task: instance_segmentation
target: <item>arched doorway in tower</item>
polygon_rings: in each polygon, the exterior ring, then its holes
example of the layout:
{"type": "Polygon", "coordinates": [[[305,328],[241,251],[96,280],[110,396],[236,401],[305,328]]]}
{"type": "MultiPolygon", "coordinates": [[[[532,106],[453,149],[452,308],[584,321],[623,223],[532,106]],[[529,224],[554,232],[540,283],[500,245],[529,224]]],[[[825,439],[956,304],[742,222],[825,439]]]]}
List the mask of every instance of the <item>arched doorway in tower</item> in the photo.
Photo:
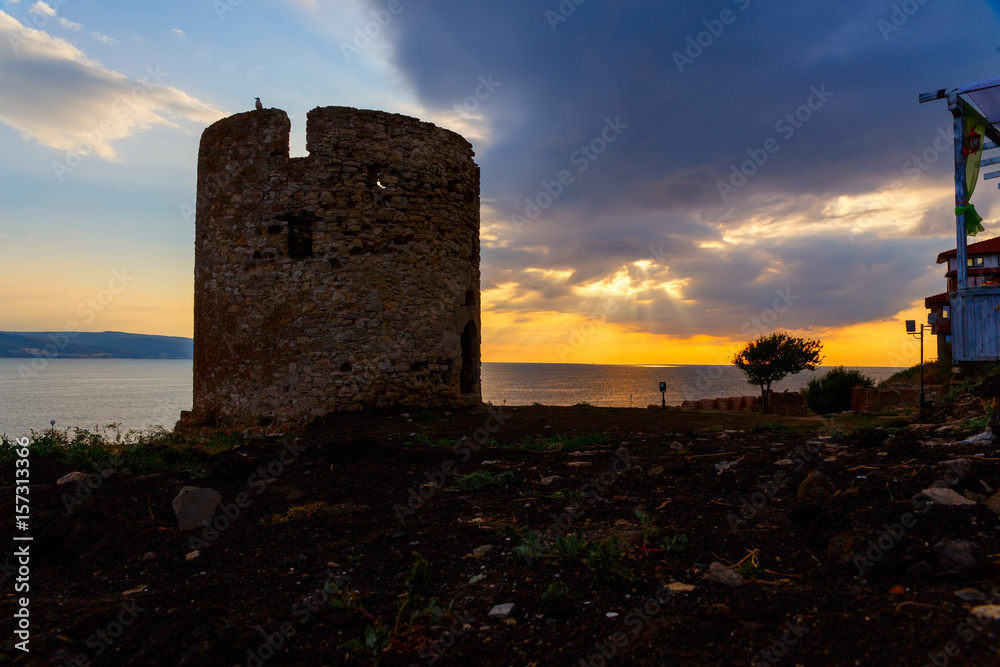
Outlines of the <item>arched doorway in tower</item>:
{"type": "Polygon", "coordinates": [[[460,375],[460,391],[463,395],[475,392],[478,379],[478,366],[473,352],[477,347],[477,338],[478,334],[474,321],[469,321],[465,327],[461,336],[462,365],[460,375]]]}

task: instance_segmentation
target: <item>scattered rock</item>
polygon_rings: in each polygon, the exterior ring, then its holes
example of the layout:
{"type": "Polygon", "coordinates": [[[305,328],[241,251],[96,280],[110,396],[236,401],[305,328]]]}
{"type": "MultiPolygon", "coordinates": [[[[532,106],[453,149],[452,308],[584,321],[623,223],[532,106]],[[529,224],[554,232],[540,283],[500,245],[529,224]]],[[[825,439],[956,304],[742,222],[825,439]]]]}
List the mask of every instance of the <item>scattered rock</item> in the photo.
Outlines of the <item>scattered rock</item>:
{"type": "Polygon", "coordinates": [[[592,466],[592,462],[586,461],[574,461],[576,462],[571,462],[566,465],[573,467],[583,467],[592,466]]]}
{"type": "Polygon", "coordinates": [[[195,550],[186,554],[185,558],[187,561],[191,561],[199,557],[200,556],[200,552],[199,550],[195,550]]]}
{"type": "Polygon", "coordinates": [[[976,505],[976,502],[968,499],[951,489],[935,487],[926,489],[917,494],[912,500],[915,505],[919,506],[926,503],[930,503],[949,506],[976,505]]]}
{"type": "Polygon", "coordinates": [[[549,475],[551,476],[542,477],[539,482],[544,485],[550,485],[554,482],[563,478],[558,475],[549,475]]]}
{"type": "Polygon", "coordinates": [[[976,589],[970,588],[965,588],[955,591],[955,596],[964,601],[972,603],[977,602],[986,602],[987,596],[982,592],[976,589]]]}
{"type": "Polygon", "coordinates": [[[999,494],[994,495],[983,502],[983,505],[996,514],[1000,514],[1000,492],[999,494]]]}
{"type": "Polygon", "coordinates": [[[619,616],[620,615],[616,612],[606,612],[605,616],[608,618],[615,618],[619,616]]]}
{"type": "Polygon", "coordinates": [[[202,527],[210,523],[218,506],[222,500],[221,494],[213,489],[185,486],[172,501],[172,506],[181,529],[188,530],[202,527]]]}
{"type": "Polygon", "coordinates": [[[975,435],[962,441],[961,444],[977,445],[982,444],[988,445],[994,443],[995,437],[990,428],[987,428],[983,433],[975,435]]]}
{"type": "Polygon", "coordinates": [[[651,476],[656,476],[661,475],[664,471],[664,466],[655,466],[649,470],[647,474],[651,476]]]}
{"type": "Polygon", "coordinates": [[[774,465],[784,467],[793,465],[793,461],[790,459],[782,459],[777,461],[776,461],[774,465]]]}
{"type": "Polygon", "coordinates": [[[474,557],[480,557],[484,555],[493,549],[494,545],[490,544],[486,544],[481,546],[474,549],[472,553],[474,557]]]}
{"type": "Polygon", "coordinates": [[[514,606],[514,603],[505,603],[496,605],[492,608],[488,614],[488,617],[495,618],[506,618],[511,612],[514,606]]]}
{"type": "Polygon", "coordinates": [[[819,502],[823,502],[830,498],[836,491],[836,488],[826,475],[819,471],[812,471],[800,484],[798,488],[797,495],[799,499],[809,500],[819,502]]]}
{"type": "Polygon", "coordinates": [[[958,571],[975,568],[985,559],[985,553],[979,545],[967,540],[941,540],[933,545],[933,550],[941,568],[948,571],[958,571]]]}
{"type": "Polygon", "coordinates": [[[915,579],[926,579],[934,575],[933,567],[925,560],[921,560],[911,564],[907,571],[907,575],[915,579]]]}
{"type": "Polygon", "coordinates": [[[142,559],[140,560],[147,561],[153,561],[157,559],[157,555],[154,552],[150,551],[143,555],[142,559]]]}
{"type": "Polygon", "coordinates": [[[939,434],[946,435],[951,434],[959,430],[960,426],[956,424],[948,424],[934,429],[934,432],[939,434]]]}
{"type": "Polygon", "coordinates": [[[675,592],[688,592],[692,591],[696,589],[696,585],[687,584],[679,582],[673,582],[667,585],[668,590],[675,592]]]}
{"type": "Polygon", "coordinates": [[[470,578],[468,583],[470,584],[474,584],[485,579],[486,574],[479,574],[470,578]]]}
{"type": "Polygon", "coordinates": [[[735,467],[738,463],[735,461],[722,461],[715,464],[715,469],[718,475],[735,467]]]}
{"type": "Polygon", "coordinates": [[[79,481],[80,482],[84,482],[88,479],[88,474],[77,471],[73,471],[59,478],[56,483],[58,485],[62,485],[79,481]]]}
{"type": "Polygon", "coordinates": [[[993,620],[1000,620],[1000,605],[981,605],[971,609],[971,613],[975,615],[993,620]]]}
{"type": "Polygon", "coordinates": [[[945,486],[952,487],[967,479],[971,476],[973,469],[973,462],[967,458],[958,458],[940,462],[937,467],[939,468],[941,477],[934,485],[936,487],[945,486]]]}
{"type": "Polygon", "coordinates": [[[710,580],[727,586],[738,587],[744,583],[743,577],[737,572],[716,561],[710,564],[709,575],[710,580]]]}

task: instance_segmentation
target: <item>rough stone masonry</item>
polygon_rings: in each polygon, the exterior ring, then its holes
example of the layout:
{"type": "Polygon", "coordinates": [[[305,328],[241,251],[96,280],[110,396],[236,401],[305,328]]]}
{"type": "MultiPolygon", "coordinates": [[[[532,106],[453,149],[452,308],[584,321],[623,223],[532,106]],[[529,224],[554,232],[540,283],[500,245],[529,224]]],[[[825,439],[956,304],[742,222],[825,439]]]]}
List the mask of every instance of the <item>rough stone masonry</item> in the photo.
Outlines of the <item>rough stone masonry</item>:
{"type": "Polygon", "coordinates": [[[307,157],[289,158],[290,121],[284,110],[268,109],[238,114],[216,122],[203,132],[199,151],[196,226],[193,423],[247,428],[301,422],[336,412],[384,406],[459,406],[480,404],[480,317],[479,170],[470,144],[458,134],[406,116],[341,107],[324,107],[311,110],[307,117],[307,157]]]}

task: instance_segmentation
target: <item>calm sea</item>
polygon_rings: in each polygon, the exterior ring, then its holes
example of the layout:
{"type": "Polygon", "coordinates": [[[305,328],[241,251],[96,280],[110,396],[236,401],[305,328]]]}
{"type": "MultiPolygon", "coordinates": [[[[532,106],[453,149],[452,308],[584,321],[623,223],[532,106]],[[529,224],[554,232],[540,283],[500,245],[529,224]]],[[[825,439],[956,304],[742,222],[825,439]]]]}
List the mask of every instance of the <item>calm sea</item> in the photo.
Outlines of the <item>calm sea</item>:
{"type": "MultiPolygon", "coordinates": [[[[19,436],[50,428],[49,420],[55,420],[57,428],[79,427],[92,429],[118,423],[123,431],[161,426],[172,428],[181,410],[190,409],[192,402],[192,360],[143,360],[49,359],[43,368],[32,370],[31,359],[0,359],[0,433],[19,436]]],[[[666,404],[679,405],[683,400],[757,394],[758,389],[747,384],[741,371],[729,366],[540,364],[483,363],[483,399],[495,404],[518,405],[572,405],[585,402],[595,406],[640,407],[660,403],[659,381],[667,382],[666,404]]],[[[809,379],[826,372],[822,369],[789,377],[777,384],[776,390],[796,390],[805,386],[809,379]]],[[[897,368],[857,367],[877,381],[891,375],[897,368]]]]}

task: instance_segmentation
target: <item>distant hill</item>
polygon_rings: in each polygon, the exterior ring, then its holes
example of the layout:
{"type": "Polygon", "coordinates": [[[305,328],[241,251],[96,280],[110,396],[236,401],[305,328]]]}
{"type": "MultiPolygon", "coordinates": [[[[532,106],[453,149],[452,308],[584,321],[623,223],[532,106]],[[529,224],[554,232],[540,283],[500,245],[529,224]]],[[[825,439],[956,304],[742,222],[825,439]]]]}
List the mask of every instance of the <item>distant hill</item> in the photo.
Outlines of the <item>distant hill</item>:
{"type": "Polygon", "coordinates": [[[21,358],[37,356],[71,358],[119,358],[142,359],[193,359],[193,339],[189,338],[116,332],[0,332],[0,358],[21,358]]]}

